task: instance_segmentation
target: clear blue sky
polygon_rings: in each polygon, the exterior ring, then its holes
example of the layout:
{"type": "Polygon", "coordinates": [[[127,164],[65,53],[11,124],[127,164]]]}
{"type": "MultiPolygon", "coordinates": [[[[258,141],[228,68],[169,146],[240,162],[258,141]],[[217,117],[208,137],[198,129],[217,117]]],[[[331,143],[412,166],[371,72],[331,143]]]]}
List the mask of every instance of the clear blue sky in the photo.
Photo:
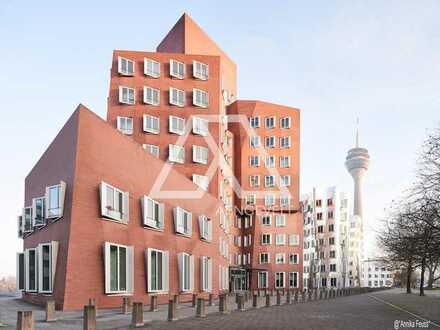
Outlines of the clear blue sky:
{"type": "Polygon", "coordinates": [[[372,160],[365,182],[365,212],[367,248],[372,252],[373,240],[372,229],[376,228],[384,209],[413,178],[417,150],[428,129],[436,126],[440,117],[440,1],[297,1],[281,2],[245,1],[222,1],[214,5],[212,1],[100,1],[21,1],[1,0],[0,5],[0,77],[1,121],[0,203],[2,211],[0,238],[0,275],[15,273],[15,251],[21,251],[21,242],[16,237],[16,217],[23,205],[23,180],[80,101],[105,118],[112,49],[152,50],[185,10],[223,48],[238,65],[239,98],[265,100],[302,108],[302,128],[301,191],[306,192],[313,186],[339,185],[351,193],[351,179],[343,166],[347,149],[353,145],[355,120],[358,115],[361,121],[361,143],[369,149],[372,160]]]}

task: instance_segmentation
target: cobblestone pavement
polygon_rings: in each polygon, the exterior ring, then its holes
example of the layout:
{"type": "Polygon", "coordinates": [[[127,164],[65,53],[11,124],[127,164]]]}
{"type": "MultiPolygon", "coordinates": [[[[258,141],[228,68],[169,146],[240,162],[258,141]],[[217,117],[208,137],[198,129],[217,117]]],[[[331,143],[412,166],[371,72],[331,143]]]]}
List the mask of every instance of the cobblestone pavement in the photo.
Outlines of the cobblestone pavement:
{"type": "MultiPolygon", "coordinates": [[[[218,302],[212,307],[207,307],[207,318],[195,318],[195,309],[188,304],[179,304],[178,309],[178,321],[172,322],[165,321],[167,316],[167,305],[159,306],[159,312],[149,312],[146,305],[144,316],[146,323],[144,329],[241,329],[317,329],[321,330],[344,329],[395,329],[394,325],[396,320],[406,322],[411,321],[415,323],[417,319],[422,322],[426,319],[434,322],[429,324],[428,329],[440,329],[440,299],[433,297],[420,297],[416,295],[407,295],[398,289],[373,293],[341,297],[329,300],[313,301],[288,305],[255,308],[251,309],[251,299],[246,304],[246,312],[236,311],[235,298],[229,296],[229,306],[231,313],[224,315],[218,313],[218,302]]],[[[15,329],[16,315],[16,310],[34,310],[35,330],[44,329],[54,329],[59,330],[82,329],[82,312],[71,312],[57,313],[57,321],[53,323],[44,323],[44,309],[25,304],[16,299],[3,297],[0,301],[0,319],[9,326],[0,329],[15,329]]],[[[131,315],[124,315],[118,310],[98,310],[97,329],[129,329],[131,315]]],[[[399,328],[403,329],[411,327],[410,323],[403,324],[399,323],[399,328]]],[[[258,302],[259,306],[264,306],[266,298],[260,297],[258,302]]],[[[276,297],[271,297],[271,305],[276,304],[276,297]]],[[[284,296],[281,302],[285,302],[284,296]]],[[[417,323],[420,327],[423,323],[417,323]]]]}

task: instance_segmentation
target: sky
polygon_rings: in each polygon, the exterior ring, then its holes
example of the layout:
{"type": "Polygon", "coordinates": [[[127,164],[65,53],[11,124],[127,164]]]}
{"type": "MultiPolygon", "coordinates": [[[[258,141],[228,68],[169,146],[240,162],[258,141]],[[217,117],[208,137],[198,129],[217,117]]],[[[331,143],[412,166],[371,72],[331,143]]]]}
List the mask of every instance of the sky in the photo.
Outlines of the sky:
{"type": "Polygon", "coordinates": [[[376,254],[374,234],[380,227],[385,210],[413,180],[418,150],[429,129],[440,126],[440,1],[274,1],[175,1],[55,1],[28,1],[0,0],[0,7],[0,110],[1,114],[0,203],[2,211],[0,237],[0,276],[15,274],[15,253],[22,250],[22,241],[17,238],[16,219],[23,206],[24,179],[80,101],[105,119],[112,50],[117,49],[152,51],[182,14],[186,12],[219,44],[238,66],[238,99],[258,99],[301,108],[301,193],[309,192],[314,187],[337,185],[352,194],[352,181],[344,166],[346,151],[354,145],[356,117],[360,117],[361,145],[369,149],[371,164],[364,183],[365,244],[367,256],[376,254]]]}

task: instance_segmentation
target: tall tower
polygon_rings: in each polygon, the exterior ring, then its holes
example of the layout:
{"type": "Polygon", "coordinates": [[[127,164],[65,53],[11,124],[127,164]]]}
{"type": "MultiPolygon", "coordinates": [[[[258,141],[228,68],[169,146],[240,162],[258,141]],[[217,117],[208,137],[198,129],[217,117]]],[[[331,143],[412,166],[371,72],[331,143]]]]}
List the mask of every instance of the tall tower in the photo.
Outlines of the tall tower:
{"type": "Polygon", "coordinates": [[[363,216],[362,199],[362,189],[363,177],[368,169],[370,156],[367,149],[359,146],[359,120],[357,121],[356,138],[356,142],[355,147],[349,150],[346,158],[345,165],[347,169],[353,178],[354,182],[354,198],[353,215],[358,215],[362,220],[363,216]]]}

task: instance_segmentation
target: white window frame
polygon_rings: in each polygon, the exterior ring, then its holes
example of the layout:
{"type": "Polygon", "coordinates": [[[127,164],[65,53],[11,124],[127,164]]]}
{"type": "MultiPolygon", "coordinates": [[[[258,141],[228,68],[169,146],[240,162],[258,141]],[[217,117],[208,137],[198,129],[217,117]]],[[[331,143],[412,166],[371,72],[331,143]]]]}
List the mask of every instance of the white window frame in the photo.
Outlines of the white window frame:
{"type": "Polygon", "coordinates": [[[276,137],[274,136],[266,136],[265,139],[265,147],[268,148],[275,148],[276,146],[276,137]]]}
{"type": "Polygon", "coordinates": [[[250,175],[249,178],[249,183],[250,187],[259,187],[260,185],[260,175],[250,175]]]}
{"type": "Polygon", "coordinates": [[[160,133],[160,118],[158,117],[153,116],[145,114],[143,116],[143,131],[147,133],[156,134],[156,135],[160,133]]]}
{"type": "Polygon", "coordinates": [[[145,227],[152,228],[160,230],[163,230],[165,225],[164,220],[164,211],[165,207],[164,204],[154,200],[148,196],[144,195],[141,199],[142,213],[143,220],[143,224],[145,227]]]}
{"type": "Polygon", "coordinates": [[[261,225],[266,226],[270,226],[272,222],[272,215],[268,214],[262,214],[261,217],[261,225]],[[265,218],[270,220],[269,221],[268,223],[265,223],[265,218]]]}
{"type": "Polygon", "coordinates": [[[24,207],[22,211],[23,232],[24,233],[29,233],[33,231],[33,222],[32,207],[24,207]]]}
{"type": "Polygon", "coordinates": [[[270,233],[262,233],[261,236],[261,245],[271,245],[272,243],[272,234],[270,233]]]}
{"type": "Polygon", "coordinates": [[[200,287],[201,291],[207,292],[211,292],[212,290],[212,258],[207,256],[201,256],[200,259],[200,287]]]}
{"type": "Polygon", "coordinates": [[[259,259],[259,264],[269,264],[270,262],[270,253],[268,252],[260,252],[259,259]]]}
{"type": "Polygon", "coordinates": [[[289,115],[288,117],[284,117],[280,118],[280,128],[283,129],[287,129],[291,128],[291,118],[289,115]],[[287,121],[287,126],[285,122],[287,121]]]}
{"type": "Polygon", "coordinates": [[[201,215],[198,217],[199,227],[200,239],[206,241],[211,242],[212,240],[212,220],[206,216],[205,215],[201,215]]]}
{"type": "Polygon", "coordinates": [[[20,252],[16,254],[16,287],[18,291],[24,291],[25,289],[26,281],[25,283],[26,275],[25,252],[20,253],[20,252]]]}
{"type": "Polygon", "coordinates": [[[260,120],[260,116],[253,116],[255,117],[250,117],[249,120],[249,124],[251,128],[259,128],[261,123],[260,120]]]}
{"type": "Polygon", "coordinates": [[[289,237],[289,246],[299,246],[300,242],[299,235],[297,234],[290,234],[289,237]]]}
{"type": "Polygon", "coordinates": [[[286,241],[286,234],[282,233],[277,233],[276,236],[276,245],[285,245],[286,241]]]}
{"type": "Polygon", "coordinates": [[[169,155],[168,160],[171,162],[175,163],[184,164],[185,160],[185,148],[182,146],[177,145],[169,144],[169,155]]]}
{"type": "Polygon", "coordinates": [[[126,86],[119,86],[119,103],[124,104],[130,105],[134,105],[136,102],[136,93],[135,88],[130,87],[126,86]]]}
{"type": "Polygon", "coordinates": [[[253,155],[249,156],[249,163],[251,167],[259,167],[260,165],[260,157],[257,155],[253,155]]]}
{"type": "Polygon", "coordinates": [[[121,56],[118,56],[118,72],[120,75],[127,76],[134,76],[135,72],[135,61],[132,60],[121,56]],[[132,69],[131,73],[128,69],[128,64],[131,63],[132,69]],[[123,65],[123,61],[126,61],[125,67],[126,67],[124,71],[123,65]]]}
{"type": "Polygon", "coordinates": [[[147,265],[147,291],[150,293],[164,293],[168,292],[169,284],[169,252],[152,248],[145,249],[145,253],[147,265]],[[152,264],[153,260],[152,255],[153,251],[156,255],[161,253],[161,264],[157,263],[154,268],[157,272],[153,277],[152,273],[151,273],[153,269],[152,264]],[[162,284],[161,288],[158,287],[154,288],[153,287],[152,279],[155,278],[158,284],[162,284]],[[160,281],[158,280],[160,276],[160,281]]]}
{"type": "Polygon", "coordinates": [[[276,126],[276,117],[274,116],[268,116],[270,117],[265,117],[265,128],[268,129],[274,129],[276,126]]]}
{"type": "Polygon", "coordinates": [[[131,117],[117,116],[117,130],[121,132],[122,134],[127,135],[132,135],[133,133],[133,118],[131,117]]]}
{"type": "Polygon", "coordinates": [[[276,253],[275,258],[275,264],[285,264],[285,253],[276,253]]]}
{"type": "Polygon", "coordinates": [[[250,206],[254,206],[256,203],[256,194],[247,194],[245,197],[245,204],[250,206]]]}
{"type": "Polygon", "coordinates": [[[289,264],[299,264],[299,254],[297,253],[289,253],[289,264]],[[296,263],[295,261],[296,259],[296,263]]]}
{"type": "Polygon", "coordinates": [[[127,224],[129,221],[129,193],[125,192],[120,189],[113,186],[103,181],[99,185],[100,198],[101,210],[101,217],[108,219],[113,220],[120,223],[127,224]],[[108,199],[108,189],[113,190],[113,200],[112,205],[107,205],[108,199]],[[119,209],[114,209],[114,205],[116,205],[119,204],[119,209]]]}
{"type": "Polygon", "coordinates": [[[275,185],[275,176],[273,175],[266,175],[265,178],[265,187],[267,188],[274,187],[275,185]]]}
{"type": "Polygon", "coordinates": [[[59,243],[57,241],[53,241],[48,243],[40,243],[37,248],[38,250],[38,292],[47,294],[52,293],[54,285],[53,284],[55,278],[58,250],[59,243]],[[48,268],[45,268],[43,262],[44,262],[43,257],[43,250],[46,246],[48,249],[48,268]],[[46,289],[43,288],[44,272],[47,271],[47,276],[49,281],[48,284],[48,288],[46,289]]]}
{"type": "Polygon", "coordinates": [[[299,284],[299,272],[289,272],[289,288],[298,288],[299,284]],[[295,276],[296,278],[296,286],[295,283],[295,276]]]}
{"type": "Polygon", "coordinates": [[[192,292],[194,289],[194,256],[190,254],[185,252],[177,253],[178,264],[179,276],[179,292],[192,292]]]}
{"type": "Polygon", "coordinates": [[[63,217],[66,192],[67,184],[61,180],[59,184],[46,187],[45,192],[45,215],[46,219],[58,219],[63,217]],[[52,194],[57,194],[57,201],[58,201],[57,205],[52,205],[51,200],[52,194]]]}
{"type": "Polygon", "coordinates": [[[291,147],[291,136],[283,136],[285,137],[280,137],[280,143],[279,147],[282,149],[286,149],[291,147]],[[286,138],[288,142],[287,145],[285,144],[286,138]]]}
{"type": "Polygon", "coordinates": [[[192,118],[192,130],[193,134],[195,134],[203,136],[208,136],[209,132],[209,121],[206,119],[194,116],[192,118]]]}
{"type": "Polygon", "coordinates": [[[291,156],[280,156],[279,159],[279,164],[280,168],[290,168],[291,166],[291,156]]]}
{"type": "Polygon", "coordinates": [[[169,104],[172,105],[179,107],[184,107],[185,105],[185,92],[186,91],[171,87],[169,89],[169,104]]]}
{"type": "Polygon", "coordinates": [[[105,279],[105,294],[133,294],[134,272],[134,264],[133,253],[134,249],[133,246],[127,246],[114,243],[110,242],[105,242],[103,247],[104,251],[105,279]],[[117,288],[115,289],[112,288],[111,277],[112,273],[111,266],[111,247],[117,247],[117,265],[116,263],[117,271],[117,288]],[[121,268],[120,261],[120,253],[121,249],[125,249],[126,253],[125,277],[126,281],[125,285],[125,289],[121,289],[120,276],[121,273],[120,268],[121,268]]]}
{"type": "Polygon", "coordinates": [[[34,198],[32,200],[32,223],[33,227],[41,227],[46,225],[46,221],[45,212],[46,211],[45,202],[46,201],[45,196],[34,198]],[[39,212],[41,216],[37,217],[37,215],[39,212]]]}
{"type": "Polygon", "coordinates": [[[193,183],[194,183],[201,188],[206,191],[208,190],[209,182],[209,178],[210,177],[197,174],[193,174],[192,177],[192,179],[193,183]]]}
{"type": "Polygon", "coordinates": [[[24,253],[25,263],[24,261],[25,267],[25,291],[28,292],[37,292],[38,290],[38,249],[36,248],[28,248],[30,249],[25,249],[24,253]],[[31,277],[29,271],[30,273],[30,258],[29,253],[30,255],[31,251],[33,252],[35,257],[33,267],[34,265],[34,273],[32,277],[33,277],[34,286],[32,289],[30,286],[30,281],[31,277]]]}
{"type": "Polygon", "coordinates": [[[173,209],[173,214],[175,230],[175,233],[190,237],[192,234],[192,213],[178,206],[173,209]]]}
{"type": "Polygon", "coordinates": [[[271,156],[266,156],[265,161],[265,167],[268,168],[274,168],[275,166],[275,156],[273,155],[269,155],[271,156]]]}
{"type": "Polygon", "coordinates": [[[205,81],[209,79],[209,65],[205,63],[203,63],[199,61],[194,60],[193,63],[193,77],[200,80],[204,80],[205,81]]]}
{"type": "Polygon", "coordinates": [[[148,144],[143,144],[142,147],[150,154],[151,154],[156,157],[159,158],[160,154],[160,147],[156,145],[148,144]]]}
{"type": "Polygon", "coordinates": [[[172,133],[179,135],[184,135],[185,133],[185,120],[186,119],[175,116],[169,116],[168,125],[169,123],[169,132],[172,133]]]}
{"type": "Polygon", "coordinates": [[[264,198],[265,200],[265,206],[274,206],[275,204],[275,195],[273,194],[265,194],[264,198]]]}
{"type": "Polygon", "coordinates": [[[199,107],[204,108],[208,108],[209,104],[209,94],[207,91],[199,89],[193,88],[193,105],[199,107]]]}
{"type": "Polygon", "coordinates": [[[144,58],[144,75],[154,78],[159,78],[160,76],[160,64],[159,62],[152,59],[146,58],[144,58]],[[151,65],[148,64],[151,63],[151,65]]]}
{"type": "Polygon", "coordinates": [[[291,176],[289,175],[281,175],[280,178],[280,187],[289,187],[291,184],[291,176]]]}
{"type": "Polygon", "coordinates": [[[268,288],[269,278],[269,272],[267,271],[258,271],[257,280],[258,284],[258,288],[261,289],[266,289],[268,288]],[[260,277],[260,274],[264,274],[264,276],[260,277]],[[263,281],[264,279],[264,283],[263,281]]]}
{"type": "Polygon", "coordinates": [[[280,195],[280,206],[282,207],[286,207],[290,206],[290,196],[288,195],[280,195]]]}
{"type": "Polygon", "coordinates": [[[196,145],[193,145],[192,150],[193,161],[194,163],[205,164],[205,165],[208,164],[209,149],[205,147],[196,145]]]}
{"type": "Polygon", "coordinates": [[[144,86],[143,89],[143,103],[151,105],[156,106],[160,105],[160,90],[152,87],[146,86],[144,86]],[[150,93],[150,98],[149,96],[150,93]]]}
{"type": "Polygon", "coordinates": [[[284,288],[285,286],[285,272],[276,272],[275,275],[275,288],[284,288]],[[280,283],[277,282],[282,282],[282,286],[280,283]]]}
{"type": "Polygon", "coordinates": [[[169,73],[170,71],[170,76],[177,79],[184,79],[185,77],[185,63],[172,59],[170,59],[170,68],[169,73]]]}
{"type": "Polygon", "coordinates": [[[286,215],[284,214],[279,214],[275,215],[275,226],[278,227],[282,227],[286,226],[286,215]]]}
{"type": "Polygon", "coordinates": [[[261,137],[257,135],[255,136],[251,136],[249,140],[250,146],[251,147],[256,148],[261,147],[261,137]]]}

